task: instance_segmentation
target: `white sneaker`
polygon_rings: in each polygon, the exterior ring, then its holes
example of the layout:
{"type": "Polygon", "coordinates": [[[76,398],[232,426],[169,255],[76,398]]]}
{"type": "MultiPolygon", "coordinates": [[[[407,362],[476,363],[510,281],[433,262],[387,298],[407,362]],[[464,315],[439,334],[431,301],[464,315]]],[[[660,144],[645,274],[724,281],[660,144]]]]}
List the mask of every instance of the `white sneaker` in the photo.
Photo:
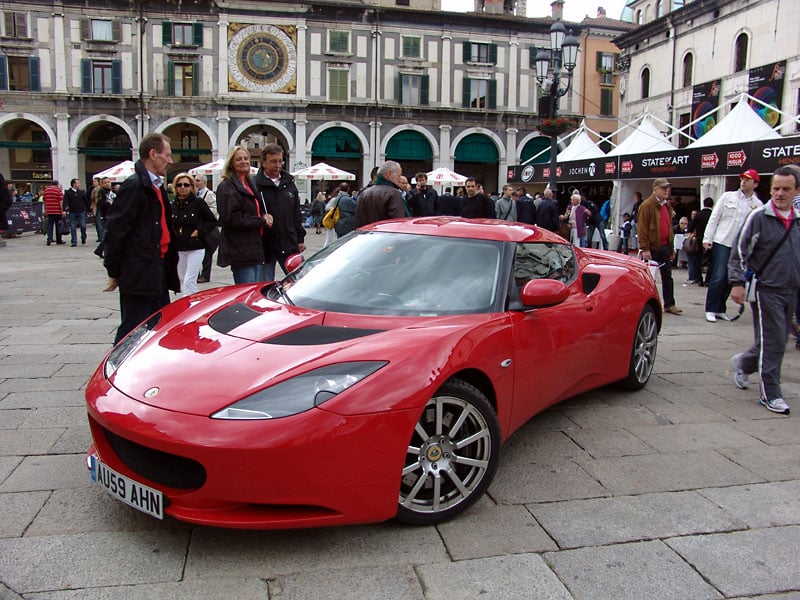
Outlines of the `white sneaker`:
{"type": "Polygon", "coordinates": [[[741,356],[741,353],[734,355],[731,359],[731,363],[734,369],[734,381],[737,387],[743,390],[748,388],[749,384],[749,375],[741,369],[739,360],[741,356]]]}
{"type": "Polygon", "coordinates": [[[720,320],[729,322],[733,319],[730,317],[725,313],[715,313],[715,317],[720,320]]]}
{"type": "Polygon", "coordinates": [[[705,315],[705,319],[709,322],[716,322],[716,316],[714,312],[706,312],[705,315]]]}
{"type": "Polygon", "coordinates": [[[769,410],[776,413],[783,414],[790,414],[790,409],[789,407],[782,398],[778,398],[771,400],[767,400],[762,397],[759,401],[760,404],[764,406],[769,410]]]}

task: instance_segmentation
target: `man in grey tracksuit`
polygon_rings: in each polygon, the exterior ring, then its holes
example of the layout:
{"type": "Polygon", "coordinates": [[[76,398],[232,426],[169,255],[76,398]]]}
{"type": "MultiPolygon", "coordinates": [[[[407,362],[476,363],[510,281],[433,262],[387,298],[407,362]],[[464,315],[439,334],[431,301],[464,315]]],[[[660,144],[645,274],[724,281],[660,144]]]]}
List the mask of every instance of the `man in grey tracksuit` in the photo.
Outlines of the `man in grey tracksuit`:
{"type": "Polygon", "coordinates": [[[753,272],[757,279],[756,299],[751,303],[754,327],[754,344],[746,351],[735,355],[731,360],[735,371],[734,381],[741,390],[749,387],[748,375],[758,370],[761,378],[760,403],[773,412],[789,415],[790,409],[784,400],[780,384],[781,368],[789,327],[800,288],[800,214],[792,205],[793,198],[800,193],[800,180],[796,171],[787,167],[781,167],[774,172],[771,185],[771,201],[749,215],[740,232],[730,259],[728,276],[732,286],[731,299],[738,304],[744,304],[746,275],[753,272]]]}

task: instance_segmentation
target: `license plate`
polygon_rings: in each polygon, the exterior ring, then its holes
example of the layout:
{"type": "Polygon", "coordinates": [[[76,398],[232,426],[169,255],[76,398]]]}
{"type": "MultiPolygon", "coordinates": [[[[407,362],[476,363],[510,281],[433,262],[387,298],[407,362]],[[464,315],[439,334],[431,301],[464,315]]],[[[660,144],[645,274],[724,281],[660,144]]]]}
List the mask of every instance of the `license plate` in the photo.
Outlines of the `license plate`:
{"type": "Polygon", "coordinates": [[[159,519],[163,519],[164,497],[160,491],[135,481],[115,471],[103,463],[95,456],[91,456],[91,476],[93,481],[97,483],[113,496],[119,500],[140,511],[159,519]]]}

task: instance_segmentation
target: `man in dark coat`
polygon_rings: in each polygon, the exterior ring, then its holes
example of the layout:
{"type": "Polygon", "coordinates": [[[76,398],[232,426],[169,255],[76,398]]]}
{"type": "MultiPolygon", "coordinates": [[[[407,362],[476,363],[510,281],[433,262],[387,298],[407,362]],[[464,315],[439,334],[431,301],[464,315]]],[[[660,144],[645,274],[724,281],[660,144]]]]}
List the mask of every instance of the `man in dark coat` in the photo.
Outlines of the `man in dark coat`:
{"type": "Polygon", "coordinates": [[[86,222],[86,213],[91,209],[90,204],[85,192],[79,188],[79,179],[73,178],[70,183],[70,188],[64,192],[64,196],[63,207],[66,212],[70,222],[71,238],[71,244],[74,248],[77,244],[77,230],[80,229],[81,237],[81,243],[86,244],[87,237],[86,222]]]}
{"type": "Polygon", "coordinates": [[[467,196],[462,207],[462,217],[467,218],[495,218],[496,216],[494,205],[490,199],[484,194],[478,191],[477,183],[474,177],[470,177],[466,179],[465,188],[467,196]]]}
{"type": "Polygon", "coordinates": [[[402,174],[402,167],[396,161],[386,161],[379,169],[373,185],[362,190],[358,197],[356,212],[356,226],[360,227],[373,222],[396,218],[404,218],[406,214],[400,191],[400,181],[402,174]]]}
{"type": "Polygon", "coordinates": [[[169,290],[180,292],[180,283],[177,270],[178,257],[168,197],[164,184],[167,169],[172,163],[169,139],[161,133],[150,133],[143,138],[139,147],[140,158],[135,164],[135,173],[125,180],[107,214],[107,227],[104,238],[105,252],[104,265],[110,278],[104,291],[109,292],[119,288],[121,320],[114,342],[116,344],[150,315],[170,303],[169,290]]]}
{"type": "Polygon", "coordinates": [[[427,185],[427,173],[421,172],[416,174],[415,178],[416,182],[416,187],[412,190],[407,198],[408,203],[412,216],[417,217],[432,216],[440,214],[440,205],[438,193],[427,185]]]}
{"type": "Polygon", "coordinates": [[[451,188],[447,187],[444,194],[439,198],[440,215],[461,216],[461,203],[451,192],[451,188]]]}
{"type": "Polygon", "coordinates": [[[536,221],[536,225],[553,232],[558,233],[560,225],[559,220],[558,208],[557,204],[553,198],[553,193],[551,189],[546,188],[537,210],[536,221]]]}
{"type": "Polygon", "coordinates": [[[290,255],[305,251],[304,239],[306,234],[300,210],[300,197],[292,175],[283,169],[284,157],[284,150],[279,144],[270,143],[265,146],[261,154],[261,167],[254,178],[258,194],[266,206],[267,213],[273,216],[272,226],[265,233],[266,263],[265,267],[267,280],[274,280],[276,263],[280,264],[282,270],[286,273],[285,262],[290,255]]]}

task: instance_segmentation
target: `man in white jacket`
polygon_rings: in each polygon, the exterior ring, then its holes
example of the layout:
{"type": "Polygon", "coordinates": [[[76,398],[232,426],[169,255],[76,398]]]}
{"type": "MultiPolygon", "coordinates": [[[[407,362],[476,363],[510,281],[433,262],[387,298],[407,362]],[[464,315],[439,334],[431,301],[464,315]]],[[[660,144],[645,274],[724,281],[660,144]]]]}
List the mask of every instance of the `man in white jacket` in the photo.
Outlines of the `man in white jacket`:
{"type": "Polygon", "coordinates": [[[740,186],[738,190],[723,193],[714,205],[703,239],[703,247],[712,252],[711,272],[708,276],[705,306],[705,316],[707,321],[714,322],[718,319],[726,321],[732,320],[726,313],[726,302],[731,290],[728,278],[728,265],[732,246],[748,215],[763,204],[754,192],[760,180],[759,174],[753,169],[748,169],[740,175],[740,186]]]}

